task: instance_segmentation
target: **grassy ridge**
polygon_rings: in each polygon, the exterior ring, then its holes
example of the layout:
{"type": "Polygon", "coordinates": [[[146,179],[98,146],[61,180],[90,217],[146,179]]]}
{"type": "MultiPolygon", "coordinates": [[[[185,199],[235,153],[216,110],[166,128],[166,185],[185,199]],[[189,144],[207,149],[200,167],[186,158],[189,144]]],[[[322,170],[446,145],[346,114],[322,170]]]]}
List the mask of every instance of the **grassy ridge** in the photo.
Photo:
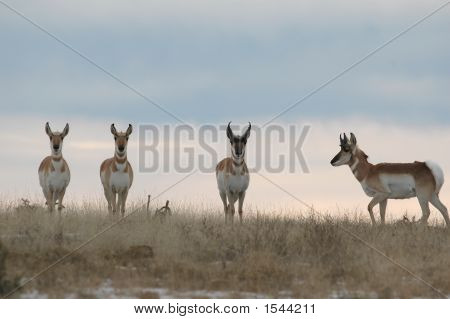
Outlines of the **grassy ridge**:
{"type": "MultiPolygon", "coordinates": [[[[31,292],[39,292],[36,296],[89,298],[102,297],[119,297],[158,298],[157,288],[164,288],[174,296],[194,297],[208,297],[220,291],[222,297],[244,297],[249,295],[262,297],[323,298],[335,297],[344,298],[439,298],[439,295],[343,231],[347,229],[374,245],[446,294],[450,296],[450,234],[441,227],[427,227],[412,223],[402,222],[374,228],[365,221],[350,218],[260,216],[246,219],[243,224],[225,225],[222,214],[206,211],[196,212],[194,208],[187,206],[175,209],[172,218],[161,219],[150,216],[143,210],[129,217],[60,264],[41,276],[14,296],[19,297],[31,292]],[[98,290],[106,281],[110,287],[107,292],[99,295],[98,290]]],[[[0,281],[11,282],[26,279],[60,258],[115,221],[104,212],[87,206],[82,209],[67,209],[59,218],[57,213],[52,216],[40,207],[0,208],[0,240],[4,251],[9,252],[4,260],[4,273],[0,281]]]]}

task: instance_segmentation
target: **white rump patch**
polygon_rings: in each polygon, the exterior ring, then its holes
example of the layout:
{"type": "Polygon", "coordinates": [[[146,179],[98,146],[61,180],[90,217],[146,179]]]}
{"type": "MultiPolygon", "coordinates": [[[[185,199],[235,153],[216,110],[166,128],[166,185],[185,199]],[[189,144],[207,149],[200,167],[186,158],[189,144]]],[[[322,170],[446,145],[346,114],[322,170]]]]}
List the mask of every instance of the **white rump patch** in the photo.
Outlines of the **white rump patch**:
{"type": "Polygon", "coordinates": [[[425,163],[428,168],[430,169],[434,177],[436,184],[436,193],[439,193],[443,185],[445,180],[444,178],[444,174],[442,168],[436,163],[432,161],[426,161],[425,163]]]}

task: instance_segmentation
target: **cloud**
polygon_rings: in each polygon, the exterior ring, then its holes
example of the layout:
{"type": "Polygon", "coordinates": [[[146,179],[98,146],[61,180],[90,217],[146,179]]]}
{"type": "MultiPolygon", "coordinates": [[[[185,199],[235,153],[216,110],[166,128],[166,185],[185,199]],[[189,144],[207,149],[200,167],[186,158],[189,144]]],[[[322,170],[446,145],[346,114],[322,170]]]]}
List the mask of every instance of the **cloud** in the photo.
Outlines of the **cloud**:
{"type": "Polygon", "coordinates": [[[311,1],[301,1],[289,0],[281,2],[274,0],[265,1],[253,0],[239,1],[219,0],[215,1],[201,0],[178,1],[174,0],[144,1],[146,0],[134,1],[132,5],[128,2],[123,0],[119,1],[98,0],[94,1],[80,0],[75,3],[65,2],[56,2],[48,0],[30,3],[23,0],[14,2],[14,6],[29,14],[43,18],[59,25],[65,24],[74,28],[82,29],[93,25],[99,27],[111,24],[124,25],[131,23],[136,26],[141,27],[163,24],[167,22],[175,22],[175,26],[184,25],[188,27],[195,27],[201,25],[218,26],[222,29],[239,29],[243,27],[268,30],[279,27],[281,28],[290,23],[310,25],[316,26],[325,22],[336,20],[341,24],[349,24],[353,21],[386,22],[395,23],[394,18],[400,15],[407,18],[417,16],[436,8],[443,1],[433,0],[428,2],[400,0],[395,2],[386,0],[378,1],[365,1],[349,0],[336,2],[331,0],[311,1]]]}
{"type": "MultiPolygon", "coordinates": [[[[189,121],[226,121],[237,113],[246,118],[266,120],[323,83],[437,6],[439,2],[373,1],[286,1],[281,5],[276,1],[168,1],[138,1],[131,5],[125,1],[79,1],[72,3],[47,1],[15,2],[15,6],[104,67],[164,107],[189,121]]],[[[0,14],[7,28],[0,30],[0,37],[4,42],[0,83],[4,89],[2,111],[9,114],[28,114],[55,113],[101,119],[127,118],[130,122],[145,118],[155,122],[174,121],[122,86],[19,18],[2,8],[0,14]]],[[[386,120],[385,114],[399,122],[405,121],[404,111],[413,108],[414,112],[407,121],[421,121],[424,117],[433,122],[448,122],[447,109],[449,98],[447,91],[450,45],[445,40],[449,23],[444,10],[362,64],[290,113],[294,117],[303,116],[325,118],[356,114],[386,120]]]]}

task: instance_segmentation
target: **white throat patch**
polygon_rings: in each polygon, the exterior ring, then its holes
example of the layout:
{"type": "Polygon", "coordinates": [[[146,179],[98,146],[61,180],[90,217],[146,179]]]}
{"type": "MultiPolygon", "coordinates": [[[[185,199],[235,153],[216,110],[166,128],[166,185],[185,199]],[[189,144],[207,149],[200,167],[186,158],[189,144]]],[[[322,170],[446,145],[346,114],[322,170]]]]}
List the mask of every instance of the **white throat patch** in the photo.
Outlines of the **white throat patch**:
{"type": "Polygon", "coordinates": [[[357,157],[354,163],[351,167],[351,169],[355,174],[355,171],[360,162],[358,158],[357,157]]]}

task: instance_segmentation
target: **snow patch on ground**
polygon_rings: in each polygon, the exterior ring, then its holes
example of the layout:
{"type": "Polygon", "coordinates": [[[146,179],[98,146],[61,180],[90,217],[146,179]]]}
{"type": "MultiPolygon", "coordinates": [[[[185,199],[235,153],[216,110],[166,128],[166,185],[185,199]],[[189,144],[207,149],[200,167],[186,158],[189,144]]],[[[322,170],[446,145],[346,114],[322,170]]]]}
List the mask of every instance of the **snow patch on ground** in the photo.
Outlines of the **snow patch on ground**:
{"type": "Polygon", "coordinates": [[[25,299],[48,299],[48,295],[46,294],[40,293],[39,291],[35,290],[31,290],[26,292],[22,294],[21,294],[20,298],[25,299]]]}
{"type": "Polygon", "coordinates": [[[124,298],[138,298],[143,295],[148,294],[152,294],[156,296],[160,299],[174,299],[197,298],[201,298],[222,299],[229,298],[232,296],[239,296],[239,298],[250,299],[265,299],[270,297],[270,296],[262,294],[247,292],[210,291],[206,290],[180,291],[175,291],[165,288],[153,288],[149,287],[135,288],[116,288],[112,286],[112,280],[108,280],[98,287],[99,288],[85,290],[86,292],[93,295],[97,298],[105,299],[106,298],[113,298],[117,299],[124,298]]]}
{"type": "MultiPolygon", "coordinates": [[[[176,291],[165,288],[139,287],[135,288],[114,288],[112,280],[108,279],[99,286],[94,288],[87,288],[78,293],[65,294],[64,298],[69,299],[73,299],[80,298],[80,295],[89,296],[100,299],[136,299],[141,298],[147,294],[153,296],[157,299],[182,299],[199,298],[222,299],[234,298],[247,299],[265,299],[272,298],[268,295],[249,292],[219,291],[198,290],[188,291],[176,291]]],[[[49,295],[41,293],[36,290],[31,290],[21,294],[20,297],[26,299],[47,299],[49,295]]],[[[286,291],[279,294],[284,298],[289,298],[290,293],[286,291]]]]}

